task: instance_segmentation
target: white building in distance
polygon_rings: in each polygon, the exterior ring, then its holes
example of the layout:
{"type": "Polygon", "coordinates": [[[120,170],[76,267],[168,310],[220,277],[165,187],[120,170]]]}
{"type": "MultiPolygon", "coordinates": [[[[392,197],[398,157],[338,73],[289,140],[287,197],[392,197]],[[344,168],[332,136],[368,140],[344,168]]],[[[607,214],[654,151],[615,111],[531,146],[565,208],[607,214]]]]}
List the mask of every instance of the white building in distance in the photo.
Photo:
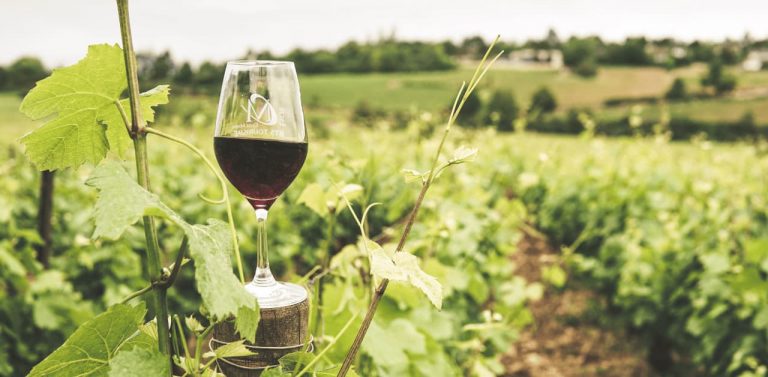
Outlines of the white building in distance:
{"type": "Polygon", "coordinates": [[[767,65],[768,61],[768,50],[751,50],[742,63],[742,69],[746,71],[760,71],[763,67],[767,65]]]}

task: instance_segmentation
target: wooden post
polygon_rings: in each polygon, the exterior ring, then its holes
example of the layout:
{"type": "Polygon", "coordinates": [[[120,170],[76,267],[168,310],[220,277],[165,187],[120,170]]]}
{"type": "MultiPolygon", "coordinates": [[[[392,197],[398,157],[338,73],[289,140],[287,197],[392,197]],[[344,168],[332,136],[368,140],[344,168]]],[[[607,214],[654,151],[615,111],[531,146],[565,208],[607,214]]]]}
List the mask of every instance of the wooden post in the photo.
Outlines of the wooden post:
{"type": "Polygon", "coordinates": [[[41,172],[41,180],[39,194],[37,230],[43,242],[43,244],[37,248],[37,260],[47,269],[52,252],[52,222],[53,204],[54,182],[54,171],[46,170],[41,172]]]}
{"type": "MultiPolygon", "coordinates": [[[[295,304],[283,307],[261,309],[261,317],[257,331],[255,343],[245,342],[249,349],[258,354],[248,357],[230,358],[218,361],[219,369],[228,377],[250,377],[259,376],[263,370],[270,366],[278,365],[279,358],[289,353],[307,349],[309,336],[308,322],[309,318],[309,301],[305,300],[295,304]]],[[[242,339],[240,335],[236,333],[233,320],[221,322],[214,327],[213,336],[210,342],[211,347],[215,349],[228,343],[242,339]]]]}

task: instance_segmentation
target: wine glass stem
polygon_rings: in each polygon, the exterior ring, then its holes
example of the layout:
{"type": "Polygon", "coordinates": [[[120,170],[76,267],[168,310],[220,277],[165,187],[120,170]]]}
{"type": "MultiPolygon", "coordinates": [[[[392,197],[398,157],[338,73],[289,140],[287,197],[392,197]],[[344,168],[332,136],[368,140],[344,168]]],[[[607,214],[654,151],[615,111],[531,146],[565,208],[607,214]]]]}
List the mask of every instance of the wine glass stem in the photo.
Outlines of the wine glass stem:
{"type": "Polygon", "coordinates": [[[260,208],[255,211],[257,219],[257,265],[255,275],[253,280],[253,284],[264,287],[275,285],[276,282],[269,268],[268,253],[267,228],[266,224],[267,220],[268,210],[266,209],[260,208]]]}

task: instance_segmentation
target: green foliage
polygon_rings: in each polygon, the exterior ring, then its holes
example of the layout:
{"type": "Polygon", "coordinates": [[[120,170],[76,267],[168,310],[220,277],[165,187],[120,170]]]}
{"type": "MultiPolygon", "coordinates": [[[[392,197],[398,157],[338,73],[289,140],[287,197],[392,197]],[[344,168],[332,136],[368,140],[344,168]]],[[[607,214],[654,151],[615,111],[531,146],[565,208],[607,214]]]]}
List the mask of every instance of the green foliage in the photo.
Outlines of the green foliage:
{"type": "Polygon", "coordinates": [[[542,87],[533,94],[531,100],[528,111],[529,114],[547,114],[551,113],[555,111],[557,107],[557,102],[553,93],[546,87],[542,87]]]}
{"type": "Polygon", "coordinates": [[[647,50],[648,41],[643,37],[631,37],[626,39],[623,44],[610,44],[606,46],[606,50],[602,55],[600,60],[608,64],[629,65],[648,65],[652,63],[652,58],[648,55],[647,50]]]}
{"type": "Polygon", "coordinates": [[[375,278],[407,282],[424,293],[433,305],[439,309],[442,307],[442,288],[439,282],[432,276],[426,273],[419,267],[417,258],[411,254],[404,252],[396,252],[392,255],[387,255],[386,251],[379,247],[374,247],[371,251],[371,273],[375,278]]]}
{"type": "Polygon", "coordinates": [[[701,78],[701,82],[702,86],[713,88],[717,95],[721,95],[733,91],[735,88],[737,83],[734,75],[724,72],[724,69],[722,61],[716,59],[709,63],[707,75],[701,78]]]}
{"type": "Polygon", "coordinates": [[[597,62],[594,60],[588,59],[590,60],[585,60],[580,62],[573,68],[573,72],[577,75],[582,77],[587,78],[593,77],[597,75],[598,67],[597,62]]]}
{"type": "Polygon", "coordinates": [[[108,377],[135,377],[158,376],[168,375],[170,367],[166,357],[155,349],[149,349],[134,347],[133,349],[117,353],[109,362],[109,372],[108,377]]]}
{"type": "MultiPolygon", "coordinates": [[[[640,140],[609,142],[600,138],[588,143],[560,139],[548,146],[540,145],[537,149],[548,156],[549,163],[525,156],[525,173],[537,175],[534,185],[529,177],[514,183],[536,218],[536,225],[550,237],[568,250],[572,274],[568,279],[588,286],[600,293],[607,303],[606,311],[600,313],[630,328],[645,340],[656,366],[664,374],[685,373],[700,368],[705,375],[736,376],[754,372],[758,376],[766,366],[766,338],[762,335],[767,325],[765,308],[768,304],[765,251],[766,210],[761,204],[766,194],[760,182],[766,158],[754,156],[754,150],[746,145],[716,146],[706,143],[675,145],[640,140]],[[692,365],[674,365],[669,354],[679,354],[692,365]]],[[[544,270],[542,275],[554,285],[561,280],[554,270],[544,270]]]]}
{"type": "MultiPolygon", "coordinates": [[[[483,104],[478,94],[474,93],[468,97],[463,107],[456,120],[459,125],[467,127],[476,127],[482,125],[479,118],[483,108],[483,104]]],[[[463,97],[463,91],[458,95],[463,97]]]]}
{"type": "MultiPolygon", "coordinates": [[[[127,148],[127,136],[120,112],[120,97],[127,87],[122,51],[117,45],[94,45],[89,47],[88,55],[75,65],[55,70],[51,76],[39,82],[24,98],[20,110],[32,119],[40,119],[56,114],[55,118],[23,137],[21,141],[26,147],[26,154],[39,170],[52,170],[70,167],[77,167],[85,163],[95,164],[102,160],[109,149],[113,148],[119,153],[127,148]]],[[[162,86],[147,92],[142,98],[145,121],[153,119],[152,106],[167,102],[168,86],[162,86]]]]}
{"type": "Polygon", "coordinates": [[[676,78],[673,82],[669,89],[665,94],[665,98],[669,100],[683,100],[688,98],[688,93],[685,85],[685,81],[680,78],[676,78]]]}
{"type": "Polygon", "coordinates": [[[597,70],[597,60],[598,48],[602,42],[598,38],[594,37],[583,38],[571,37],[563,46],[563,54],[564,64],[574,70],[577,75],[585,77],[591,77],[595,75],[597,70]]]}
{"type": "Polygon", "coordinates": [[[500,131],[513,131],[514,129],[513,125],[519,110],[512,91],[498,90],[493,93],[485,108],[484,122],[485,124],[494,126],[500,131]]]}
{"type": "MultiPolygon", "coordinates": [[[[143,216],[153,216],[167,219],[182,229],[188,238],[190,255],[195,262],[195,283],[207,310],[214,319],[222,320],[235,315],[244,307],[250,309],[248,318],[258,318],[256,299],[248,293],[232,272],[231,257],[233,253],[230,235],[226,224],[216,220],[208,220],[208,225],[190,225],[171,209],[160,201],[158,197],[138,185],[117,162],[105,162],[95,169],[87,184],[98,189],[100,193],[95,212],[96,230],[93,237],[117,238],[131,225],[137,222],[143,216]]],[[[239,328],[243,328],[242,322],[239,328]]]]}
{"type": "Polygon", "coordinates": [[[42,376],[67,376],[82,375],[107,376],[110,362],[120,350],[128,351],[136,347],[150,348],[153,343],[140,339],[142,335],[138,331],[138,326],[142,323],[146,309],[141,305],[134,307],[127,305],[117,305],[112,307],[106,312],[85,323],[73,333],[65,343],[34,368],[30,373],[29,377],[42,376]]]}
{"type": "Polygon", "coordinates": [[[40,60],[34,57],[22,57],[13,62],[0,76],[4,76],[4,80],[0,77],[0,85],[0,89],[8,88],[14,90],[25,93],[33,87],[37,81],[43,79],[48,73],[40,60]]]}

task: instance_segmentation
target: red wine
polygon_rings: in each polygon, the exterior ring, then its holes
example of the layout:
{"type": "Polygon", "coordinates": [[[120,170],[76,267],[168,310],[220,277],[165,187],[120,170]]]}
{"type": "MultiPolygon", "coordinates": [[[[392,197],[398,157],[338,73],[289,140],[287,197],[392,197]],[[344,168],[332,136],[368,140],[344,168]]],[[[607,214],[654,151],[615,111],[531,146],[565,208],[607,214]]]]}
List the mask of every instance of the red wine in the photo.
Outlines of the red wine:
{"type": "Polygon", "coordinates": [[[215,154],[222,171],[233,186],[245,196],[254,208],[269,208],[283,191],[290,185],[297,175],[305,162],[307,151],[307,143],[300,143],[269,140],[228,137],[214,137],[214,144],[215,154]]]}

